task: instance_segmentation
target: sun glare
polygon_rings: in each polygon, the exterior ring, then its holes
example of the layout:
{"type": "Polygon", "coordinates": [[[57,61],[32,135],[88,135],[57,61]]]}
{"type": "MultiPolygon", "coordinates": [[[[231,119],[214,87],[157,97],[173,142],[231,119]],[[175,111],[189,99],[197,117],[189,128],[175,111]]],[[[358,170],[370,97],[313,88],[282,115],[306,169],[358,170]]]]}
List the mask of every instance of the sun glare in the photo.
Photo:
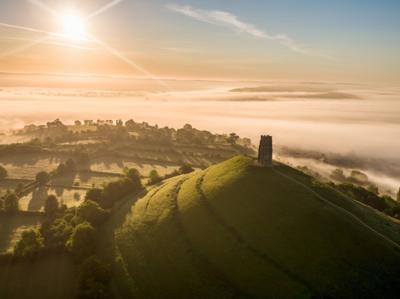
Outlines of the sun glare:
{"type": "Polygon", "coordinates": [[[70,40],[75,41],[83,41],[87,40],[86,29],[86,25],[84,21],[79,15],[79,14],[72,12],[68,12],[63,15],[60,20],[63,31],[63,35],[70,40]]]}

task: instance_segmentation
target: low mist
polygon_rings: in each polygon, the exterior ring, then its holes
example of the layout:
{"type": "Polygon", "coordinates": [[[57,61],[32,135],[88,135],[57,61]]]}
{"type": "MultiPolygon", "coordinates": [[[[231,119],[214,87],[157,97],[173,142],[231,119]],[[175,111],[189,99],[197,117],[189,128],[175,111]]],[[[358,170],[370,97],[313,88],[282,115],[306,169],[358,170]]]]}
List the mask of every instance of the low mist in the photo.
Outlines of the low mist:
{"type": "MultiPolygon", "coordinates": [[[[128,92],[21,88],[12,87],[0,90],[0,127],[3,133],[9,130],[20,128],[29,123],[40,124],[59,117],[66,124],[78,119],[115,119],[144,121],[162,126],[179,127],[189,123],[198,128],[219,133],[235,132],[244,137],[250,137],[256,145],[261,134],[269,134],[274,136],[274,143],[279,146],[357,157],[364,162],[353,166],[369,172],[369,176],[387,189],[394,191],[400,186],[400,176],[393,172],[393,168],[400,167],[400,102],[399,93],[396,88],[368,88],[364,86],[319,84],[315,83],[284,85],[270,84],[268,88],[255,87],[255,82],[252,89],[244,83],[240,84],[229,82],[222,83],[210,82],[204,83],[202,88],[188,91],[186,81],[185,88],[180,90],[153,93],[142,91],[128,92]],[[377,161],[394,166],[386,171],[372,164],[377,161]]],[[[7,142],[7,138],[3,135],[2,142],[7,142]]]]}

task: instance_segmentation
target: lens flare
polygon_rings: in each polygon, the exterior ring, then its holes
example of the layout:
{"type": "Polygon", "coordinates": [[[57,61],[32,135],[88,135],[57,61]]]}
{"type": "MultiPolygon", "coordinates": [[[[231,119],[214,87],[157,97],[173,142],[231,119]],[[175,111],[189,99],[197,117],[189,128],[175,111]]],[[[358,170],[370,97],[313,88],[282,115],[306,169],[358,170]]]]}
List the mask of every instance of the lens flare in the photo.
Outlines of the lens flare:
{"type": "Polygon", "coordinates": [[[60,20],[63,31],[63,35],[68,39],[74,41],[85,41],[87,40],[87,36],[86,25],[83,18],[82,19],[78,14],[72,11],[66,13],[61,16],[60,20]]]}

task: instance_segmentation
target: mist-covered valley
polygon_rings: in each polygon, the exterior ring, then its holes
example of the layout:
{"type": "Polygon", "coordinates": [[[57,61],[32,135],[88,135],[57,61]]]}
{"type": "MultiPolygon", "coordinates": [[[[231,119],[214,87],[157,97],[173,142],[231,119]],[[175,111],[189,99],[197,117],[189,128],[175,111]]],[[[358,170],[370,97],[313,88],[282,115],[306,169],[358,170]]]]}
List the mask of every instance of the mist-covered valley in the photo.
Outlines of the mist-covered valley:
{"type": "Polygon", "coordinates": [[[23,142],[18,136],[10,136],[11,131],[32,123],[39,124],[58,118],[67,124],[79,119],[115,119],[142,121],[157,125],[179,128],[188,122],[197,128],[219,133],[227,133],[234,132],[242,136],[251,138],[255,146],[261,134],[272,134],[277,148],[276,153],[280,158],[297,166],[307,166],[327,176],[334,169],[338,167],[348,171],[355,169],[365,172],[373,183],[380,187],[381,191],[394,195],[400,184],[400,90],[392,86],[371,87],[367,85],[347,84],[336,84],[324,82],[277,82],[195,81],[166,81],[169,90],[147,91],[151,82],[144,85],[134,80],[127,80],[116,89],[106,85],[104,90],[94,89],[87,85],[79,89],[63,88],[48,88],[7,86],[0,90],[0,113],[1,143],[23,142]],[[281,147],[290,148],[290,151],[281,152],[281,147]]]}

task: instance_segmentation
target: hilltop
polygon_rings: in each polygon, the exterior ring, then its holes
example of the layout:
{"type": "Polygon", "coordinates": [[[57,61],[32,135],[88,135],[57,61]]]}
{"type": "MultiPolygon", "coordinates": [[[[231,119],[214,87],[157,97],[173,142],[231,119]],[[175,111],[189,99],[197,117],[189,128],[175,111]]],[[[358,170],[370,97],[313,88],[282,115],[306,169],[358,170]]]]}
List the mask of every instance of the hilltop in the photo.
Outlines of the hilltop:
{"type": "Polygon", "coordinates": [[[239,156],[204,170],[171,179],[151,191],[134,205],[131,213],[117,235],[118,262],[123,272],[114,282],[117,297],[135,296],[142,298],[397,298],[400,290],[399,263],[400,223],[366,206],[351,200],[344,195],[326,186],[315,183],[312,178],[281,163],[272,168],[258,168],[250,158],[239,156]]]}

